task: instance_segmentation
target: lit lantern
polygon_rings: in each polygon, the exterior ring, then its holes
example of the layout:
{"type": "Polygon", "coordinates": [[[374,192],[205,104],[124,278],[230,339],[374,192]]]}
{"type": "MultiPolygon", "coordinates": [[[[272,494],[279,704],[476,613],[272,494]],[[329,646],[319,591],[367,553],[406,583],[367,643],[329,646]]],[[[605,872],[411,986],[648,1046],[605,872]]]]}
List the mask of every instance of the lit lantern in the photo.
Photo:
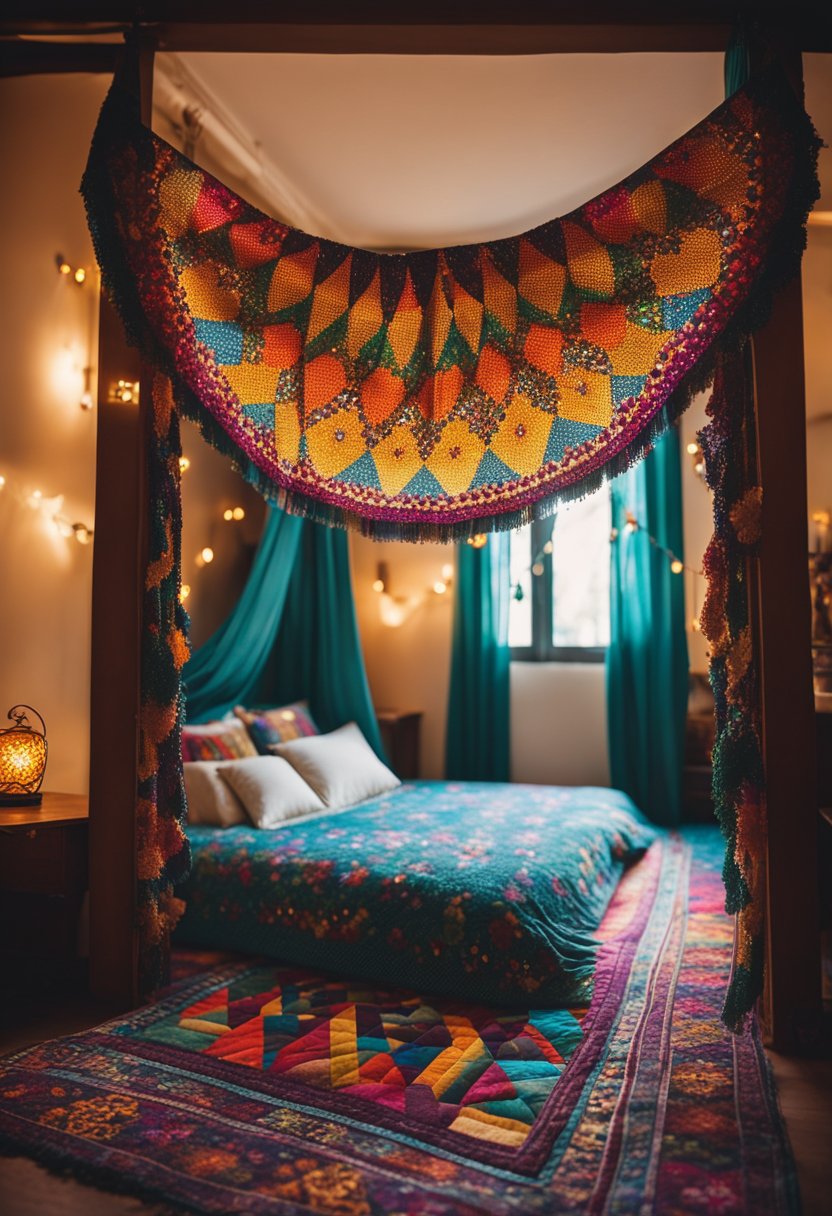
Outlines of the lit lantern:
{"type": "Polygon", "coordinates": [[[14,722],[13,726],[0,731],[0,805],[39,805],[42,799],[40,791],[47,760],[47,745],[45,724],[39,713],[28,705],[16,705],[8,711],[7,718],[14,722]],[[42,729],[38,731],[31,726],[26,710],[36,716],[42,729]]]}

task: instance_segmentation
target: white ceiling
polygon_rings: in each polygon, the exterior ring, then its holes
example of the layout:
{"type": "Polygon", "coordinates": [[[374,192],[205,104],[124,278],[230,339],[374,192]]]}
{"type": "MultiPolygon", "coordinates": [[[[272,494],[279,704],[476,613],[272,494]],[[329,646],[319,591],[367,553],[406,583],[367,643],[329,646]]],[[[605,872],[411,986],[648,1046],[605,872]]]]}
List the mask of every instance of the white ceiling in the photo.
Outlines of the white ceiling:
{"type": "Polygon", "coordinates": [[[263,156],[292,188],[293,198],[274,201],[297,212],[280,216],[296,226],[355,245],[378,248],[406,248],[478,240],[513,234],[567,211],[635,169],[718,105],[723,98],[722,57],[716,54],[658,55],[554,55],[491,57],[185,54],[179,57],[210,99],[261,145],[263,156]]]}

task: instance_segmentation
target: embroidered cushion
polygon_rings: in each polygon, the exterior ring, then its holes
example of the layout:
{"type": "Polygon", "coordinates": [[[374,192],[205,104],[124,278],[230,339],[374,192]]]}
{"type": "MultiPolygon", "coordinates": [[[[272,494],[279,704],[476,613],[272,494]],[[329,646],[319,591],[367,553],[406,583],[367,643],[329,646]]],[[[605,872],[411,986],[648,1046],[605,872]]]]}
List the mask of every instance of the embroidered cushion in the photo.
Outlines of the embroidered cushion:
{"type": "Polygon", "coordinates": [[[258,753],[243,724],[233,719],[184,726],[182,732],[182,756],[184,762],[233,760],[256,756],[258,753]]]}
{"type": "Polygon", "coordinates": [[[255,827],[265,829],[278,827],[287,821],[324,811],[324,803],[287,761],[273,756],[257,756],[252,758],[221,766],[220,775],[240,800],[255,827]]]}
{"type": "Polygon", "coordinates": [[[221,779],[220,770],[233,761],[224,761],[219,763],[203,762],[189,762],[184,764],[184,778],[188,809],[188,824],[227,828],[235,825],[248,823],[245,809],[231,786],[221,779]]]}
{"type": "Polygon", "coordinates": [[[337,809],[355,804],[390,791],[401,784],[399,778],[379,760],[365,739],[357,724],[352,722],[326,735],[296,740],[274,746],[270,749],[274,755],[285,758],[321,798],[327,807],[337,809]]]}
{"type": "Polygon", "coordinates": [[[320,735],[319,730],[311,715],[306,701],[301,701],[281,707],[249,709],[238,705],[234,711],[238,719],[244,723],[259,754],[269,754],[269,748],[273,745],[299,738],[320,735]]]}

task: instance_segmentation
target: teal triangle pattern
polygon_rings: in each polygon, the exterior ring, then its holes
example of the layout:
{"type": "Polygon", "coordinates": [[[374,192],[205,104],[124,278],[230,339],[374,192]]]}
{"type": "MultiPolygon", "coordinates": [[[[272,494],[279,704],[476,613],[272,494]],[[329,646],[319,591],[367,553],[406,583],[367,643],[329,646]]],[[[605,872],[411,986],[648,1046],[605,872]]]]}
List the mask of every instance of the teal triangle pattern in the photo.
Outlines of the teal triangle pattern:
{"type": "Polygon", "coordinates": [[[491,450],[487,450],[482,458],[472,483],[472,487],[478,487],[484,485],[500,485],[505,482],[516,478],[517,474],[495,455],[491,450]]]}
{"type": "Polygon", "coordinates": [[[443,487],[427,468],[423,467],[404,488],[402,493],[417,496],[433,497],[444,493],[443,487]]]}
{"type": "Polygon", "coordinates": [[[337,476],[337,480],[361,485],[381,490],[381,486],[376,465],[371,452],[364,452],[362,456],[337,476]]]}
{"type": "Polygon", "coordinates": [[[553,422],[544,458],[544,463],[561,461],[566,447],[575,447],[596,437],[602,428],[592,425],[573,420],[557,417],[553,422]]]}

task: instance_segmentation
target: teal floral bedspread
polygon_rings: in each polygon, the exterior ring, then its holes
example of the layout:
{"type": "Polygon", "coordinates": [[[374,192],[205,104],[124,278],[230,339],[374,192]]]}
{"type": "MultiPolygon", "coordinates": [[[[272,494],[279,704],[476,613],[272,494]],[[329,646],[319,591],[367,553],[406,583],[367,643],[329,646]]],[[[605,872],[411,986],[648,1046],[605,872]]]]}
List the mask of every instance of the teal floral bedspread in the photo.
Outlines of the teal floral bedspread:
{"type": "Polygon", "coordinates": [[[640,855],[657,835],[627,796],[614,790],[479,783],[414,782],[351,809],[297,822],[276,830],[188,828],[193,854],[192,872],[178,892],[188,905],[175,937],[184,944],[257,953],[390,984],[481,1002],[516,1002],[520,994],[536,1005],[571,1004],[589,996],[596,948],[593,937],[625,865],[640,855]]]}

